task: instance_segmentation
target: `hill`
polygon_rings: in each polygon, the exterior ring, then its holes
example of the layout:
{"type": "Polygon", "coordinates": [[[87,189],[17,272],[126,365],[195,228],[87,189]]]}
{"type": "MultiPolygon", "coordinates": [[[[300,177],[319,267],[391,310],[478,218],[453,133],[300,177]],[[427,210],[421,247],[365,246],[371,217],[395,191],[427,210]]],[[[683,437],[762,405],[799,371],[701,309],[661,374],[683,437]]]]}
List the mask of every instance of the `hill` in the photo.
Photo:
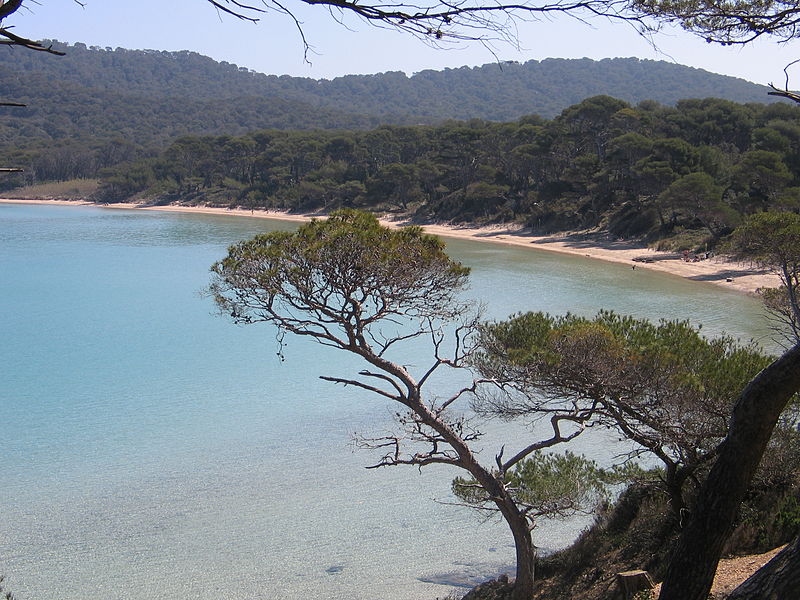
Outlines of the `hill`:
{"type": "Polygon", "coordinates": [[[51,43],[66,52],[65,58],[8,47],[0,49],[0,99],[27,103],[27,108],[0,107],[0,164],[25,167],[30,177],[26,182],[96,176],[101,168],[152,155],[183,135],[243,135],[254,130],[367,130],[383,124],[406,125],[433,124],[451,119],[505,121],[534,113],[549,119],[590,95],[609,94],[633,104],[651,99],[668,106],[688,97],[717,97],[740,102],[767,102],[766,88],[741,80],[670,63],[635,59],[581,60],[552,59],[420,72],[410,77],[398,72],[369,75],[353,75],[327,80],[265,75],[194,53],[102,48],[51,43]]]}
{"type": "MultiPolygon", "coordinates": [[[[53,43],[68,53],[62,58],[10,48],[0,53],[1,82],[6,96],[23,97],[40,111],[57,112],[47,93],[54,90],[66,91],[72,100],[85,102],[89,118],[102,100],[104,113],[138,124],[144,107],[157,118],[165,112],[172,130],[199,133],[240,133],[242,128],[362,128],[374,125],[376,116],[383,123],[413,124],[455,119],[513,120],[530,113],[552,119],[564,109],[592,95],[610,95],[634,104],[647,99],[670,105],[681,99],[715,97],[741,102],[767,102],[766,88],[746,81],[672,63],[631,58],[595,61],[588,59],[550,59],[523,63],[498,63],[440,71],[426,70],[409,77],[401,72],[390,72],[374,75],[352,75],[326,80],[261,74],[191,52],[88,48],[82,44],[68,45],[53,43]],[[208,115],[213,107],[214,120],[205,124],[195,122],[197,115],[208,115]],[[266,100],[277,105],[264,112],[266,100]],[[170,111],[169,104],[181,108],[170,111]]],[[[144,126],[164,129],[155,123],[144,126]]]]}

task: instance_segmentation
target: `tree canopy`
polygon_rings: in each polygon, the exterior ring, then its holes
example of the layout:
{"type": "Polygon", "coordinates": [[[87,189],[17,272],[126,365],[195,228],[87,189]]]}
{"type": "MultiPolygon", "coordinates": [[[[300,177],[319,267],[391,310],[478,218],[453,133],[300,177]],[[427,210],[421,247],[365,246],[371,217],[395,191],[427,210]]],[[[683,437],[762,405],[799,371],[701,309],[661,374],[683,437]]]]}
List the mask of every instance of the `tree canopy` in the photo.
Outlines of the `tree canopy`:
{"type": "Polygon", "coordinates": [[[108,168],[103,174],[98,200],[115,202],[132,197],[154,200],[310,212],[346,207],[378,211],[399,211],[422,220],[484,223],[513,222],[542,232],[599,228],[615,237],[663,240],[661,248],[705,252],[749,215],[765,210],[790,210],[800,205],[800,130],[796,123],[800,108],[789,104],[745,105],[717,99],[679,101],[674,108],[647,101],[634,106],[607,96],[596,96],[569,107],[552,121],[530,116],[508,124],[475,120],[414,127],[385,126],[369,131],[304,132],[258,131],[243,137],[209,136],[180,138],[159,156],[108,168]]]}
{"type": "Polygon", "coordinates": [[[578,406],[592,415],[586,425],[613,428],[623,438],[635,444],[628,457],[632,458],[645,454],[657,459],[663,470],[664,490],[669,494],[676,520],[687,505],[685,484],[696,480],[715,456],[718,443],[726,436],[729,414],[741,390],[770,360],[753,345],[742,345],[727,336],[709,340],[687,322],[664,321],[658,324],[602,311],[593,320],[571,315],[553,317],[540,313],[527,313],[482,327],[480,351],[476,356],[477,367],[486,377],[511,379],[521,393],[484,397],[478,405],[479,411],[505,418],[545,419],[569,405],[578,406]]]}
{"type": "MultiPolygon", "coordinates": [[[[700,489],[691,516],[682,531],[668,568],[659,600],[705,600],[710,592],[719,560],[743,498],[763,457],[781,414],[800,389],[800,344],[796,344],[755,376],[742,391],[734,405],[727,434],[717,448],[717,457],[700,489]]],[[[786,573],[795,579],[796,574],[786,573]]]]}
{"type": "Polygon", "coordinates": [[[750,216],[732,235],[729,244],[735,256],[741,260],[747,260],[755,262],[770,269],[778,275],[782,284],[780,288],[762,291],[766,306],[778,321],[778,330],[786,333],[792,344],[800,342],[800,215],[792,212],[761,212],[750,216]]]}
{"type": "Polygon", "coordinates": [[[466,309],[456,295],[466,282],[468,269],[450,260],[444,252],[442,242],[414,227],[391,230],[380,225],[372,215],[355,211],[341,211],[324,220],[315,220],[294,232],[272,232],[231,247],[227,257],[212,268],[216,277],[212,290],[220,307],[238,322],[269,321],[294,334],[313,337],[327,345],[381,356],[390,345],[379,338],[375,330],[402,318],[427,323],[436,319],[452,320],[466,309]]]}
{"type": "Polygon", "coordinates": [[[777,41],[787,41],[798,37],[800,20],[800,4],[795,0],[768,0],[756,2],[745,0],[726,1],[722,0],[635,0],[633,6],[645,16],[670,22],[677,22],[685,29],[702,37],[708,41],[726,45],[737,44],[746,44],[762,36],[775,37],[777,41]]]}
{"type": "Polygon", "coordinates": [[[531,532],[540,516],[564,514],[584,503],[596,488],[596,470],[589,463],[573,456],[559,461],[535,453],[576,438],[593,411],[569,405],[550,415],[550,436],[527,442],[506,458],[502,447],[491,464],[483,464],[471,445],[482,437],[463,403],[487,385],[497,386],[498,381],[469,377],[465,385],[444,397],[428,394],[426,385],[439,371],[456,369],[464,376],[474,350],[478,315],[459,296],[469,270],[445,256],[442,242],[414,227],[390,229],[379,224],[374,216],[355,210],[336,211],[327,220],[305,223],[295,232],[273,232],[232,246],[225,258],[213,265],[211,291],[222,311],[238,323],[271,323],[282,332],[310,338],[322,344],[360,357],[368,366],[354,377],[322,375],[323,379],[369,392],[378,398],[402,405],[406,410],[395,413],[397,431],[374,437],[358,437],[357,445],[381,453],[373,467],[442,464],[461,468],[468,476],[456,488],[465,492],[464,501],[478,506],[490,505],[507,522],[515,544],[517,566],[513,600],[529,600],[533,589],[535,553],[531,532]],[[410,339],[429,340],[430,365],[411,367],[402,363],[402,346],[410,339]],[[522,490],[518,484],[523,480],[539,482],[522,490]]]}

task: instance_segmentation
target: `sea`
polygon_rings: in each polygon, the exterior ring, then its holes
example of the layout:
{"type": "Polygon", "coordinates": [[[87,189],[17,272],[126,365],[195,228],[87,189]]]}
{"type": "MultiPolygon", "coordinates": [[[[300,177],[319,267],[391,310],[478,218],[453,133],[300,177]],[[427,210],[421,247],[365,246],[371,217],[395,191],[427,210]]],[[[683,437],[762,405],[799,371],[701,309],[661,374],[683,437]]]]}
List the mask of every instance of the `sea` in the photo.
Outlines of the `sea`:
{"type": "MultiPolygon", "coordinates": [[[[449,485],[456,472],[445,467],[365,469],[381,456],[354,447],[354,437],[392,431],[394,408],[387,401],[318,379],[320,375],[351,376],[362,366],[350,357],[308,341],[288,338],[281,351],[274,329],[264,323],[238,327],[219,314],[205,293],[211,264],[225,255],[227,245],[261,232],[294,228],[295,224],[264,219],[112,209],[100,207],[0,204],[0,573],[17,600],[192,600],[196,599],[431,600],[466,591],[466,587],[513,568],[512,538],[502,523],[454,504],[449,485]]],[[[527,310],[592,315],[602,308],[646,318],[688,319],[708,335],[727,334],[769,345],[769,329],[758,300],[709,284],[580,257],[490,243],[447,239],[447,252],[472,269],[469,297],[482,304],[488,320],[527,310]]],[[[526,424],[485,423],[481,458],[489,462],[502,444],[509,451],[537,435],[526,424]]],[[[566,546],[591,522],[591,516],[539,523],[533,537],[543,553],[566,546]]],[[[620,448],[608,435],[582,439],[571,448],[609,464],[620,448]]],[[[430,348],[422,343],[405,351],[411,369],[418,371],[430,364],[430,348]]],[[[449,382],[443,379],[432,391],[445,394],[449,382]]]]}

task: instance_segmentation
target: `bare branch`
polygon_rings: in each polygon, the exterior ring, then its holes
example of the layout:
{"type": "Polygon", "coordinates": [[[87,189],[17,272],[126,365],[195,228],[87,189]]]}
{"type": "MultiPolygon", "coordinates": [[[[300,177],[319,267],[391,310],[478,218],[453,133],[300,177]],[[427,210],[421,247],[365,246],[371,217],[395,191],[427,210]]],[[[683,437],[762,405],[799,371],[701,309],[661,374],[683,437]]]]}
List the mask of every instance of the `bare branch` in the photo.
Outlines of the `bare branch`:
{"type": "Polygon", "coordinates": [[[768,95],[782,97],[786,98],[796,103],[800,103],[800,93],[790,91],[787,89],[779,89],[770,82],[769,87],[773,90],[767,93],[768,95]]]}
{"type": "Polygon", "coordinates": [[[401,396],[391,394],[381,389],[364,383],[357,380],[340,378],[327,376],[320,376],[320,379],[331,382],[341,384],[345,386],[351,385],[377,394],[392,400],[406,404],[401,396]]]}
{"type": "Polygon", "coordinates": [[[64,56],[65,52],[54,49],[51,45],[45,46],[40,43],[12,33],[8,27],[0,27],[0,45],[15,46],[20,46],[30,50],[39,51],[60,56],[64,56]]]}
{"type": "Polygon", "coordinates": [[[474,395],[480,386],[491,383],[495,383],[494,380],[486,379],[475,379],[470,386],[465,387],[459,390],[438,407],[438,411],[441,412],[451,405],[466,394],[470,394],[474,395]]]}
{"type": "Polygon", "coordinates": [[[586,415],[554,415],[550,420],[553,433],[553,437],[533,443],[524,448],[511,458],[503,463],[500,469],[504,473],[529,455],[537,451],[570,441],[582,433],[585,429],[584,423],[593,416],[593,411],[587,411],[586,415]],[[580,426],[572,433],[565,435],[561,433],[560,425],[562,421],[574,422],[580,426]]]}
{"type": "MultiPolygon", "coordinates": [[[[399,2],[387,4],[367,3],[356,0],[300,0],[307,5],[326,7],[336,20],[343,24],[343,15],[353,15],[375,26],[395,29],[419,38],[434,46],[447,42],[477,41],[489,48],[492,40],[500,40],[518,46],[516,38],[516,20],[543,19],[555,14],[563,14],[581,20],[597,17],[634,23],[642,31],[651,29],[637,13],[631,13],[627,0],[591,0],[575,1],[557,0],[553,2],[483,3],[478,0],[424,0],[418,3],[399,2]]],[[[308,51],[309,47],[302,30],[302,24],[284,4],[277,0],[271,0],[258,3],[244,3],[231,0],[206,0],[219,9],[244,20],[258,21],[264,13],[272,10],[292,18],[303,39],[304,48],[308,51]]]]}
{"type": "Polygon", "coordinates": [[[222,4],[216,0],[206,0],[219,10],[242,20],[253,22],[258,22],[258,18],[246,15],[246,11],[249,11],[257,13],[263,13],[267,10],[251,5],[243,4],[234,0],[222,0],[234,5],[237,8],[231,8],[222,4]]]}
{"type": "Polygon", "coordinates": [[[419,452],[403,456],[403,442],[413,440],[396,435],[387,435],[382,437],[370,438],[358,438],[354,440],[356,447],[373,451],[378,450],[389,449],[378,462],[365,468],[372,469],[393,466],[407,465],[421,467],[433,464],[445,464],[457,466],[461,464],[457,455],[451,450],[441,445],[445,441],[434,436],[429,436],[430,450],[423,452],[419,452]]]}

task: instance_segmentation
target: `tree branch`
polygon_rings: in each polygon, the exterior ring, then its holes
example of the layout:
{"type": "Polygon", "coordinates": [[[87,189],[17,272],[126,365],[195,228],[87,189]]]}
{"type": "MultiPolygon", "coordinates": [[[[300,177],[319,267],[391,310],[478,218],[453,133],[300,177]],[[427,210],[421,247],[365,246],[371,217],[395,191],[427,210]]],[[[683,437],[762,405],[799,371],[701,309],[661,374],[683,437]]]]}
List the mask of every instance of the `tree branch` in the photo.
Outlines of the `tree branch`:
{"type": "Polygon", "coordinates": [[[534,452],[546,448],[570,441],[582,433],[585,429],[584,423],[592,417],[593,411],[589,411],[589,413],[582,415],[554,415],[550,421],[554,434],[551,438],[531,444],[520,451],[514,456],[503,463],[500,469],[502,473],[506,472],[516,464],[534,452]],[[579,428],[575,431],[565,436],[561,434],[560,425],[561,421],[568,421],[579,424],[579,428]]]}
{"type": "Polygon", "coordinates": [[[341,378],[328,376],[320,376],[320,379],[331,382],[341,384],[345,386],[351,385],[377,394],[392,400],[406,404],[403,397],[399,395],[394,395],[379,388],[357,381],[359,380],[341,378]]]}

